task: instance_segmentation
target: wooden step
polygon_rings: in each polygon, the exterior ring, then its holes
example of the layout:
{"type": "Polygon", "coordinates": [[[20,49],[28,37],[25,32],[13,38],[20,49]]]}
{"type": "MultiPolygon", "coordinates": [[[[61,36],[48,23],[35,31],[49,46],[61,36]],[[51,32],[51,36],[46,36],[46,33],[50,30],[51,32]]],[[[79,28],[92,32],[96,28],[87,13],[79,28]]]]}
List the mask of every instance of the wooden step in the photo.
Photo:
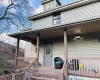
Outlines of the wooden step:
{"type": "Polygon", "coordinates": [[[49,78],[37,77],[32,77],[31,80],[56,80],[58,79],[49,78]]]}
{"type": "Polygon", "coordinates": [[[53,74],[41,73],[36,73],[35,76],[38,77],[48,78],[53,79],[51,78],[58,79],[59,79],[59,74],[53,74]]]}

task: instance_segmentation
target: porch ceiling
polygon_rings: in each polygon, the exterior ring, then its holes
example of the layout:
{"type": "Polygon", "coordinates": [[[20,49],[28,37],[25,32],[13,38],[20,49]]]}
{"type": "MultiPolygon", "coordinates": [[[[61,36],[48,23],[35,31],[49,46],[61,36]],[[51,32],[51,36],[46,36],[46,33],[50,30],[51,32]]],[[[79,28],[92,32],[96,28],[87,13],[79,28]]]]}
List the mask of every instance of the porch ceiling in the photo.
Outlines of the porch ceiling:
{"type": "Polygon", "coordinates": [[[36,40],[36,37],[37,33],[40,33],[40,39],[45,39],[50,38],[59,37],[63,36],[63,33],[64,29],[67,29],[67,33],[69,36],[72,35],[79,34],[83,34],[95,32],[99,32],[100,30],[100,19],[92,19],[94,20],[90,20],[78,22],[69,24],[65,24],[58,26],[57,26],[50,28],[43,29],[37,30],[31,30],[19,33],[8,35],[12,37],[21,39],[22,40],[29,41],[33,42],[32,41],[36,40]]]}

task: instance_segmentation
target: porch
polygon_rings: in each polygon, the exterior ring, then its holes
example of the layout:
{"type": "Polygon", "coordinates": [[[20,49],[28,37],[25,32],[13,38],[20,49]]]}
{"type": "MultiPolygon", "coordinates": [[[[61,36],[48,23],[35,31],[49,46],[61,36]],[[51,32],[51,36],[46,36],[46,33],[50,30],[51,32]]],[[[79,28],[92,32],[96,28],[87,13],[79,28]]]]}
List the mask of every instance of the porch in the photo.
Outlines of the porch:
{"type": "MultiPolygon", "coordinates": [[[[83,69],[79,68],[77,71],[76,68],[78,65],[74,65],[73,69],[72,70],[70,66],[68,69],[68,73],[69,75],[80,76],[87,77],[96,78],[100,78],[100,67],[99,62],[100,64],[100,59],[98,58],[70,58],[69,57],[68,62],[70,62],[70,60],[74,59],[78,59],[79,61],[79,63],[84,64],[84,65],[83,69]]],[[[33,76],[32,75],[33,79],[38,77],[38,79],[42,77],[46,77],[44,78],[47,79],[54,78],[58,80],[58,77],[61,75],[62,71],[61,69],[55,69],[54,67],[50,66],[41,66],[43,67],[39,67],[37,72],[35,73],[35,77],[33,76]]],[[[17,80],[23,80],[24,76],[24,74],[22,73],[15,73],[15,74],[3,76],[0,77],[0,80],[3,79],[4,80],[8,79],[17,80]]],[[[33,73],[32,68],[29,70],[30,75],[33,73]]],[[[24,67],[28,67],[24,64],[23,65],[24,67]]],[[[25,59],[22,61],[25,62],[25,59]]],[[[22,67],[21,64],[20,67],[22,67]]]]}
{"type": "MultiPolygon", "coordinates": [[[[69,57],[68,60],[68,74],[71,75],[80,76],[87,77],[96,78],[100,78],[100,67],[99,62],[100,64],[100,58],[85,58],[81,57],[79,58],[75,58],[69,57]],[[72,60],[79,60],[75,62],[77,63],[76,64],[72,66],[70,66],[70,61],[72,60]],[[82,65],[82,67],[79,66],[82,65]],[[77,64],[78,62],[78,66],[77,64]]],[[[35,76],[40,77],[42,76],[46,78],[56,77],[56,79],[58,75],[59,77],[62,73],[62,71],[63,69],[66,70],[64,68],[62,69],[55,69],[55,67],[51,66],[40,66],[42,67],[38,67],[37,71],[36,71],[35,76]]],[[[32,77],[33,75],[33,71],[35,71],[36,69],[36,64],[35,66],[36,61],[35,63],[34,61],[33,66],[30,62],[31,66],[30,67],[26,67],[29,66],[24,64],[26,63],[22,63],[20,66],[20,68],[25,67],[25,70],[26,68],[32,77]]],[[[25,59],[23,59],[23,62],[25,62],[25,59]]],[[[18,65],[19,67],[19,64],[18,65]]]]}
{"type": "MultiPolygon", "coordinates": [[[[31,80],[46,80],[50,79],[61,80],[68,80],[68,75],[74,75],[87,77],[91,77],[100,78],[100,64],[99,66],[100,59],[94,58],[83,58],[71,57],[73,58],[68,57],[68,49],[67,44],[68,46],[67,36],[69,36],[77,34],[82,34],[95,33],[95,32],[99,33],[100,30],[99,23],[100,25],[99,21],[100,21],[99,19],[95,19],[95,20],[86,21],[70,24],[62,25],[58,27],[47,29],[32,31],[30,31],[22,33],[10,35],[12,37],[18,38],[17,39],[17,45],[16,54],[15,63],[16,69],[18,64],[20,65],[17,67],[23,68],[21,67],[24,67],[25,72],[26,79],[29,78],[31,78],[31,80]],[[55,38],[57,37],[63,37],[64,49],[64,50],[65,51],[61,52],[65,54],[63,59],[64,61],[63,68],[61,70],[55,69],[52,65],[51,67],[49,66],[43,66],[39,67],[39,60],[40,48],[39,50],[40,46],[40,42],[44,42],[44,38],[45,40],[49,39],[52,40],[50,39],[55,38]],[[18,59],[21,59],[17,57],[19,47],[19,43],[20,39],[24,40],[29,41],[34,44],[36,44],[36,56],[32,59],[34,60],[30,59],[32,60],[26,60],[24,57],[21,61],[18,59]],[[76,60],[74,65],[72,61],[72,60],[76,60]],[[22,63],[20,64],[19,63],[22,61],[22,63]]],[[[99,38],[99,35],[95,35],[98,36],[99,38]]]]}

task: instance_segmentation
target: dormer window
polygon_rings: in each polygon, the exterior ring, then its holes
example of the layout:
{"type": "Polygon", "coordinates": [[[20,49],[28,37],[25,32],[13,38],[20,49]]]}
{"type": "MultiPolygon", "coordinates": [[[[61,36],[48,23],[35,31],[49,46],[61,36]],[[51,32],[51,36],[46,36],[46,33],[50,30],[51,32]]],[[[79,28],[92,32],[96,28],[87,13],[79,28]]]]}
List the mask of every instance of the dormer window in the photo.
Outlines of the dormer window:
{"type": "Polygon", "coordinates": [[[50,3],[49,2],[45,5],[46,7],[45,6],[46,10],[46,11],[50,9],[50,3]]]}
{"type": "Polygon", "coordinates": [[[44,11],[48,11],[56,8],[60,6],[61,6],[61,4],[59,0],[44,0],[42,1],[43,9],[44,11]]]}
{"type": "Polygon", "coordinates": [[[61,17],[60,13],[53,16],[53,23],[54,25],[62,23],[61,22],[61,17]]]}

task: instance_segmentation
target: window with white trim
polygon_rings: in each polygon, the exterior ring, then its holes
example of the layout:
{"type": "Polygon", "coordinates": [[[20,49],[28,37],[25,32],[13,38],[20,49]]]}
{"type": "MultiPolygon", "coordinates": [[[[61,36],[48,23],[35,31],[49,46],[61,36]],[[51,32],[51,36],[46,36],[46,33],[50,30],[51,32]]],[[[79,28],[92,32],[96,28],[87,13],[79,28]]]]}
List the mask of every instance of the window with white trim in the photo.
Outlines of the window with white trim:
{"type": "Polygon", "coordinates": [[[62,23],[61,22],[61,17],[60,13],[58,14],[53,15],[53,23],[54,25],[62,23]]]}

